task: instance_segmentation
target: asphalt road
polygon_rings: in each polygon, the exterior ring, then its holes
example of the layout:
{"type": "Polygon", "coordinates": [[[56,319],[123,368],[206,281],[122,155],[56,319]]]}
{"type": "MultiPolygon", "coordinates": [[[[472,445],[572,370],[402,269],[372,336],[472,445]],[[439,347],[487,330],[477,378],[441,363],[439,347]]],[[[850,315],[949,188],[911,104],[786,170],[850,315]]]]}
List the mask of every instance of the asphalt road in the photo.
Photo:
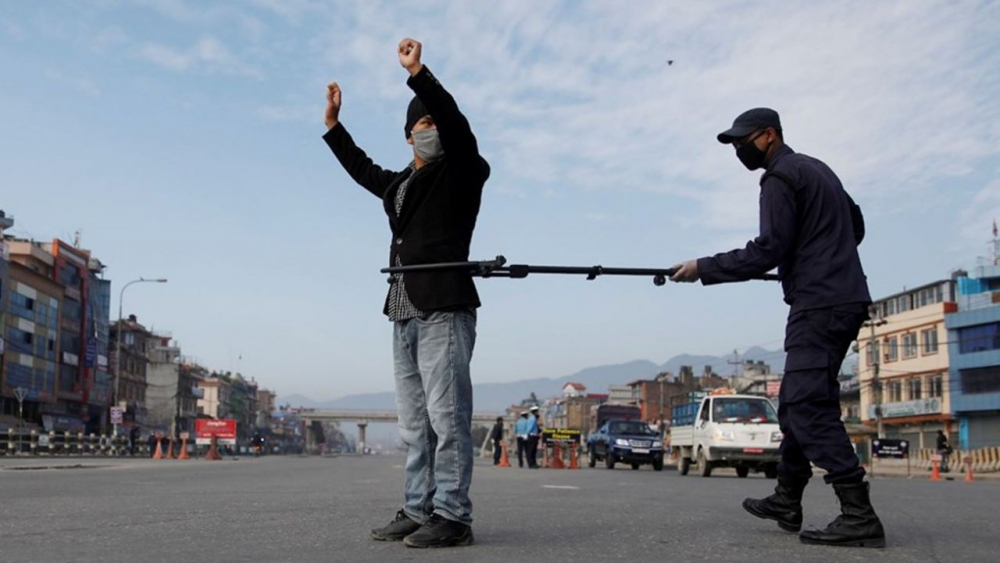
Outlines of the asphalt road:
{"type": "MultiPolygon", "coordinates": [[[[873,497],[889,536],[889,546],[882,551],[806,546],[771,523],[751,518],[739,507],[744,496],[768,494],[774,483],[756,475],[743,480],[724,470],[710,478],[678,475],[674,470],[584,468],[577,471],[498,469],[486,464],[476,466],[473,484],[475,547],[424,551],[368,540],[368,529],[389,521],[401,504],[402,457],[330,458],[271,457],[220,461],[14,460],[0,457],[0,562],[219,562],[223,561],[358,562],[376,561],[547,562],[567,561],[862,562],[877,556],[880,562],[996,562],[1000,548],[1000,483],[892,478],[874,480],[873,497]],[[77,463],[84,467],[57,469],[24,469],[77,463]]],[[[806,493],[806,526],[823,526],[838,513],[834,493],[817,478],[806,493]]]]}

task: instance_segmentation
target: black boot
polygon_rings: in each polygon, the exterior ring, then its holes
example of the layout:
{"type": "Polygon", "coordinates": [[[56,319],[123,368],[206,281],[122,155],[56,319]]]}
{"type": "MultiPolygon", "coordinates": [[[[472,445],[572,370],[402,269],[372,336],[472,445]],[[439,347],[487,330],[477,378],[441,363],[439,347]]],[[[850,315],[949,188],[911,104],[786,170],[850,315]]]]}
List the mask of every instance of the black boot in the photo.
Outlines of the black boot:
{"type": "Polygon", "coordinates": [[[407,536],[404,540],[404,546],[416,548],[435,548],[472,545],[474,541],[472,530],[470,526],[444,518],[434,513],[417,531],[407,536]]]}
{"type": "Polygon", "coordinates": [[[853,484],[833,484],[834,490],[840,502],[842,514],[823,530],[808,530],[800,534],[800,541],[809,544],[880,548],[885,547],[885,535],[883,527],[870,502],[869,482],[853,484]]]}
{"type": "Polygon", "coordinates": [[[781,477],[775,489],[775,493],[763,499],[744,499],[743,508],[758,518],[775,520],[781,529],[791,532],[797,532],[802,528],[803,512],[801,502],[803,492],[808,482],[807,480],[797,480],[781,477]]]}
{"type": "Polygon", "coordinates": [[[401,541],[407,536],[415,532],[420,528],[420,524],[408,517],[403,510],[399,510],[394,520],[384,527],[371,530],[370,534],[371,538],[380,541],[401,541]]]}

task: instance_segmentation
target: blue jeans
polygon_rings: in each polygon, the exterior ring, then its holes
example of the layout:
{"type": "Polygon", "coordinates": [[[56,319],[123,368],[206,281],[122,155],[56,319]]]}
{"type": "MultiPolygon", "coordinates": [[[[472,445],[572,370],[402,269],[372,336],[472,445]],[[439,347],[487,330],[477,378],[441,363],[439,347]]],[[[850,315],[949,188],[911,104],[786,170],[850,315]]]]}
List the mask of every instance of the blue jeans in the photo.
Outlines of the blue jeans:
{"type": "Polygon", "coordinates": [[[473,405],[471,380],[469,367],[476,338],[476,316],[470,311],[431,312],[427,317],[395,322],[393,343],[397,409],[401,437],[408,450],[405,468],[405,513],[416,522],[423,523],[431,513],[471,526],[472,505],[468,494],[472,476],[473,454],[471,427],[473,405]]]}

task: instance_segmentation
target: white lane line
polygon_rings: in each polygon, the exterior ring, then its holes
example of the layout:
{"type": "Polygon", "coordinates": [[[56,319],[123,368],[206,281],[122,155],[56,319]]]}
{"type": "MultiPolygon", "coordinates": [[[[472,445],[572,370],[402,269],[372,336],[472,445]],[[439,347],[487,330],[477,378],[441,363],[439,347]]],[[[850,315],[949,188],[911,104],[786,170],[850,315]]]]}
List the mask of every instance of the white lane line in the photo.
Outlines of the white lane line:
{"type": "Polygon", "coordinates": [[[543,488],[553,489],[570,490],[579,490],[580,488],[575,486],[561,485],[543,485],[543,488]]]}

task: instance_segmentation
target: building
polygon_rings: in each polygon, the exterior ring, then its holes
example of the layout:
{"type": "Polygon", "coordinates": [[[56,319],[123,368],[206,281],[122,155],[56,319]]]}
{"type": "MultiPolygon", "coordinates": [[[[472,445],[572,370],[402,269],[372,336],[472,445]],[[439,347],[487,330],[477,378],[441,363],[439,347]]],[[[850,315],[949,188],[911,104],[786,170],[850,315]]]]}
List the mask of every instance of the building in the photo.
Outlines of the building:
{"type": "MultiPolygon", "coordinates": [[[[946,325],[948,331],[947,346],[951,360],[944,391],[950,390],[950,405],[958,422],[958,444],[961,449],[977,448],[1000,445],[1000,259],[995,259],[994,264],[975,268],[972,276],[962,275],[958,277],[958,312],[947,316],[946,325]]],[[[1000,247],[995,255],[1000,258],[1000,247]]]]}
{"type": "Polygon", "coordinates": [[[682,383],[674,378],[670,372],[664,372],[657,375],[651,380],[636,380],[627,384],[632,390],[635,402],[640,409],[640,416],[642,420],[652,423],[662,421],[669,421],[671,416],[670,398],[674,395],[684,392],[682,383]]]}
{"type": "Polygon", "coordinates": [[[157,341],[156,337],[146,327],[139,323],[135,315],[131,315],[120,324],[116,321],[111,328],[111,333],[116,345],[112,351],[112,363],[118,371],[117,382],[117,401],[119,406],[125,406],[125,412],[123,416],[123,426],[127,429],[135,425],[143,427],[148,424],[147,392],[148,382],[147,378],[150,361],[150,353],[157,341]],[[121,358],[117,357],[120,337],[121,358]]]}
{"type": "MultiPolygon", "coordinates": [[[[50,243],[8,238],[5,242],[10,290],[6,303],[5,329],[8,348],[13,335],[17,358],[6,353],[3,361],[5,382],[0,388],[0,396],[11,396],[1,390],[6,387],[11,394],[17,387],[28,389],[24,417],[47,430],[66,430],[99,433],[107,430],[107,408],[110,404],[110,394],[107,351],[109,339],[108,321],[110,282],[101,278],[104,266],[87,251],[57,239],[50,243]]],[[[4,398],[4,412],[9,409],[8,401],[4,398]]]]}
{"type": "MultiPolygon", "coordinates": [[[[18,388],[23,390],[23,419],[31,429],[42,430],[42,415],[49,417],[58,410],[58,375],[59,325],[63,288],[53,280],[53,256],[40,247],[27,242],[7,240],[5,244],[5,253],[9,260],[3,260],[7,273],[3,285],[3,354],[0,366],[0,398],[5,426],[9,427],[17,424],[22,414],[22,403],[17,400],[18,388]]],[[[83,419],[75,417],[64,421],[57,430],[83,430],[83,419]]]]}
{"type": "Polygon", "coordinates": [[[863,422],[877,428],[881,419],[883,437],[907,439],[918,448],[933,447],[938,429],[950,434],[955,433],[951,413],[951,386],[947,384],[950,358],[945,320],[957,311],[955,279],[941,280],[883,298],[874,303],[872,318],[860,331],[858,336],[860,397],[860,413],[863,422]]]}
{"type": "Polygon", "coordinates": [[[637,398],[635,397],[633,388],[628,385],[610,385],[608,388],[608,404],[625,405],[635,405],[637,402],[637,398]]]}
{"type": "Polygon", "coordinates": [[[212,373],[197,382],[197,386],[203,391],[203,397],[197,399],[198,409],[201,415],[219,419],[234,419],[237,423],[237,439],[242,443],[248,443],[256,429],[258,405],[257,401],[258,389],[255,381],[245,379],[241,374],[224,373],[212,373]]]}
{"type": "Polygon", "coordinates": [[[199,414],[208,417],[218,419],[230,418],[230,398],[232,391],[232,384],[228,376],[214,372],[196,382],[203,396],[197,400],[197,407],[199,414]]]}
{"type": "Polygon", "coordinates": [[[204,393],[198,386],[198,380],[208,371],[182,356],[180,347],[167,333],[154,333],[153,344],[148,356],[146,402],[148,413],[147,422],[151,429],[166,435],[178,435],[184,431],[193,436],[195,431],[195,421],[198,417],[198,399],[203,397],[204,393]]]}
{"type": "Polygon", "coordinates": [[[586,386],[581,383],[567,382],[562,389],[562,394],[564,398],[575,397],[580,397],[586,395],[586,386]]]}
{"type": "Polygon", "coordinates": [[[258,389],[257,394],[257,417],[256,426],[260,429],[265,429],[270,428],[272,419],[276,410],[276,393],[266,389],[258,389]]]}

